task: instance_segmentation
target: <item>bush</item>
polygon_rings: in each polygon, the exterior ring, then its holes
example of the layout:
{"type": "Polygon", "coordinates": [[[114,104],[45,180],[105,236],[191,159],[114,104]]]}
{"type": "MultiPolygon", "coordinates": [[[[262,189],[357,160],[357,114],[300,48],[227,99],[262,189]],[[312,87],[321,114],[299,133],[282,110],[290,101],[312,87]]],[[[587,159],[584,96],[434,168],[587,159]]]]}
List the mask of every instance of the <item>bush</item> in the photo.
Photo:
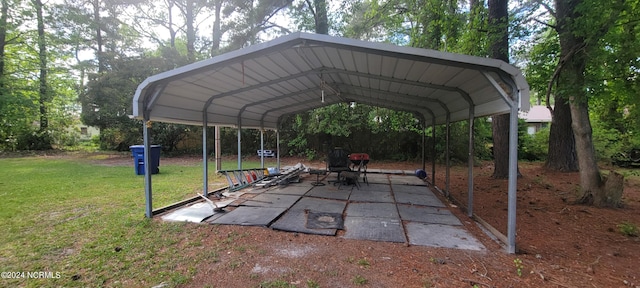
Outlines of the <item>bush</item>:
{"type": "Polygon", "coordinates": [[[547,159],[549,138],[549,128],[545,128],[532,135],[526,134],[520,135],[519,140],[519,159],[523,160],[534,161],[543,161],[547,159]]]}
{"type": "Polygon", "coordinates": [[[625,139],[626,137],[616,129],[610,128],[605,128],[601,123],[597,121],[593,121],[593,140],[596,156],[599,160],[610,161],[614,155],[616,155],[621,152],[626,152],[630,151],[628,145],[625,145],[625,139]]]}

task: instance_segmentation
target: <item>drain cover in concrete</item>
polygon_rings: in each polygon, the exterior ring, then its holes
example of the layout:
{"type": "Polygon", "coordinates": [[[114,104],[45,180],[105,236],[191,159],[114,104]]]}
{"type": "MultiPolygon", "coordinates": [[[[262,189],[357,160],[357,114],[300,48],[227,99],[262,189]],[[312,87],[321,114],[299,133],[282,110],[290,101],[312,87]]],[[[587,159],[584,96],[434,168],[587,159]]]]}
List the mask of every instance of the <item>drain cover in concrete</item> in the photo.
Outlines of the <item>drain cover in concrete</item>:
{"type": "Polygon", "coordinates": [[[485,247],[474,237],[461,226],[455,226],[436,224],[430,224],[414,222],[411,222],[406,225],[407,234],[411,245],[416,245],[438,247],[474,250],[485,250],[485,247]]]}
{"type": "Polygon", "coordinates": [[[263,193],[271,194],[275,194],[296,195],[303,195],[309,191],[313,186],[307,183],[308,184],[302,185],[289,185],[285,187],[279,186],[269,188],[263,193]]]}
{"type": "Polygon", "coordinates": [[[384,184],[371,183],[368,185],[365,183],[361,185],[359,190],[362,191],[370,191],[385,192],[389,192],[391,191],[391,187],[388,183],[384,184]]]}
{"type": "Polygon", "coordinates": [[[278,207],[287,208],[293,205],[297,201],[302,197],[300,196],[294,195],[272,194],[264,193],[256,196],[246,201],[241,204],[243,206],[271,207],[278,207]]]}
{"type": "Polygon", "coordinates": [[[313,212],[309,212],[307,215],[306,227],[312,229],[343,229],[343,221],[342,214],[336,213],[313,212]]]}
{"type": "Polygon", "coordinates": [[[352,190],[349,200],[353,202],[376,202],[391,203],[394,201],[391,192],[368,191],[356,190],[352,190]]]}
{"type": "Polygon", "coordinates": [[[184,207],[176,210],[161,217],[166,221],[188,222],[201,223],[204,219],[214,215],[213,208],[207,203],[201,202],[203,203],[197,203],[190,206],[184,207]]]}
{"type": "Polygon", "coordinates": [[[399,219],[399,217],[396,206],[392,203],[350,203],[347,207],[346,212],[347,216],[362,217],[390,218],[399,219]]]}
{"type": "Polygon", "coordinates": [[[398,242],[402,243],[406,242],[404,231],[401,223],[399,219],[383,218],[372,218],[347,216],[345,220],[345,233],[344,238],[364,240],[382,241],[393,242],[398,242]]]}
{"type": "Polygon", "coordinates": [[[435,224],[456,225],[462,225],[459,219],[455,216],[448,210],[434,207],[419,206],[403,205],[397,205],[399,212],[400,216],[402,220],[419,222],[435,224]]]}
{"type": "Polygon", "coordinates": [[[319,229],[314,228],[314,229],[306,227],[307,217],[308,211],[302,210],[289,210],[283,215],[274,223],[269,227],[273,229],[292,232],[297,232],[309,234],[326,235],[331,236],[336,235],[337,229],[333,228],[319,229]]]}
{"type": "Polygon", "coordinates": [[[425,186],[428,184],[416,176],[414,175],[389,175],[390,182],[393,184],[414,185],[425,186]]]}
{"type": "Polygon", "coordinates": [[[347,200],[351,191],[351,186],[343,187],[339,190],[337,184],[336,186],[330,185],[325,186],[317,186],[315,187],[305,194],[305,196],[309,196],[321,198],[341,200],[347,200]]]}
{"type": "Polygon", "coordinates": [[[275,219],[284,212],[288,208],[282,207],[246,207],[239,207],[228,213],[209,223],[216,224],[242,225],[247,226],[268,226],[275,219]]]}
{"type": "Polygon", "coordinates": [[[348,202],[339,200],[325,199],[308,197],[304,197],[295,204],[289,210],[299,210],[303,211],[305,210],[317,212],[336,213],[342,214],[347,203],[348,202]]]}
{"type": "Polygon", "coordinates": [[[393,192],[397,203],[429,206],[436,207],[446,207],[436,196],[431,193],[418,194],[408,193],[399,193],[393,192]]]}

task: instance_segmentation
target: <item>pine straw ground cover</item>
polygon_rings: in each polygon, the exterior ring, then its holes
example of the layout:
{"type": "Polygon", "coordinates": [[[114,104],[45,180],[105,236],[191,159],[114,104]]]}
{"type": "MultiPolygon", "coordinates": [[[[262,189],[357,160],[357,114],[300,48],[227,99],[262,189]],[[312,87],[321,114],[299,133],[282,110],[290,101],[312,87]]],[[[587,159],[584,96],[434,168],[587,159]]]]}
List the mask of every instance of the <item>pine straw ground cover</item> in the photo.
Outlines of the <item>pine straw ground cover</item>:
{"type": "MultiPolygon", "coordinates": [[[[158,219],[144,219],[143,178],[134,174],[130,155],[124,154],[61,154],[0,158],[0,272],[52,272],[37,278],[1,278],[0,287],[55,287],[151,287],[157,285],[187,287],[640,287],[640,242],[635,235],[640,224],[640,182],[637,171],[627,170],[623,209],[603,209],[571,204],[574,199],[578,181],[578,173],[551,173],[540,168],[540,163],[519,163],[523,176],[518,182],[518,254],[509,255],[457,207],[451,209],[488,250],[480,252],[427,247],[281,232],[259,227],[219,226],[163,222],[158,219]]],[[[201,164],[198,157],[161,158],[160,174],[154,177],[154,208],[192,196],[201,189],[201,164]]],[[[506,229],[506,181],[490,179],[490,162],[474,168],[475,213],[504,233],[506,229]]],[[[453,167],[450,192],[465,205],[467,180],[466,167],[453,167]]],[[[376,163],[372,161],[370,168],[416,169],[417,163],[376,163]]],[[[444,169],[438,167],[437,185],[443,187],[444,169]]],[[[221,178],[212,175],[212,186],[223,185],[221,178]]],[[[300,159],[287,159],[292,163],[305,162],[300,159]]],[[[235,164],[233,158],[228,161],[229,169],[235,164]]],[[[317,162],[308,165],[324,165],[317,162]]]]}

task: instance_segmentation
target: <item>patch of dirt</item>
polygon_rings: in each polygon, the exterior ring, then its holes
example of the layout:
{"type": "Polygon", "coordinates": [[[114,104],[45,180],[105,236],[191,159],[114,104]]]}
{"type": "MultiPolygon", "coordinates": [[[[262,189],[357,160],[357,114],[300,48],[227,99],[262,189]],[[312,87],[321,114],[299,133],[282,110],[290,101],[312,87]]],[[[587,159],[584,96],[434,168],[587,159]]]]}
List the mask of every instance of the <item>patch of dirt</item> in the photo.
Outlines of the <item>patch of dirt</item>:
{"type": "MultiPolygon", "coordinates": [[[[572,204],[578,191],[579,173],[560,173],[544,170],[541,163],[520,163],[519,167],[523,177],[518,180],[517,213],[517,254],[507,254],[505,248],[486,234],[463,210],[467,200],[467,167],[451,167],[450,194],[461,203],[451,209],[464,225],[488,250],[480,252],[407,245],[409,244],[353,240],[337,237],[310,235],[277,231],[266,228],[222,225],[200,230],[204,233],[203,249],[216,249],[216,256],[198,265],[193,277],[184,287],[293,287],[286,284],[302,287],[640,287],[640,237],[624,236],[618,226],[626,222],[640,227],[640,183],[637,176],[630,180],[625,180],[624,207],[619,209],[598,208],[572,204]]],[[[505,235],[507,227],[507,181],[491,179],[492,162],[485,162],[474,168],[474,212],[505,235]]],[[[421,163],[378,163],[371,161],[369,168],[414,170],[421,167],[421,163]]],[[[201,157],[186,157],[162,158],[161,162],[175,164],[198,163],[201,157]]],[[[325,167],[322,161],[309,162],[301,158],[285,158],[282,165],[301,163],[311,167],[325,167]]],[[[130,165],[130,158],[123,155],[98,161],[114,165],[130,165]]],[[[444,190],[445,167],[437,166],[436,185],[444,190]]],[[[429,162],[426,173],[431,176],[429,162]]],[[[455,204],[442,198],[449,206],[455,204]]]]}

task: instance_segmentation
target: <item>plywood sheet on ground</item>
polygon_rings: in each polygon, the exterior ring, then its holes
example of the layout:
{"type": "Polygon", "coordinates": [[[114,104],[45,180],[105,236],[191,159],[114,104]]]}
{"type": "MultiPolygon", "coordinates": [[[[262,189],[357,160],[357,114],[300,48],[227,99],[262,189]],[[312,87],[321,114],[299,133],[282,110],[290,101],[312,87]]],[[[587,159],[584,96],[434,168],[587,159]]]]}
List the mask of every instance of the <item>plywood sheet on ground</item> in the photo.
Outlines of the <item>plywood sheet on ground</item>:
{"type": "Polygon", "coordinates": [[[347,216],[345,220],[345,231],[344,238],[352,239],[369,240],[378,241],[397,242],[404,243],[406,240],[402,224],[398,218],[375,218],[361,217],[347,216]]]}
{"type": "Polygon", "coordinates": [[[283,207],[245,207],[243,206],[226,213],[217,219],[211,222],[213,224],[227,224],[232,225],[255,226],[267,226],[288,209],[283,207]]]}

